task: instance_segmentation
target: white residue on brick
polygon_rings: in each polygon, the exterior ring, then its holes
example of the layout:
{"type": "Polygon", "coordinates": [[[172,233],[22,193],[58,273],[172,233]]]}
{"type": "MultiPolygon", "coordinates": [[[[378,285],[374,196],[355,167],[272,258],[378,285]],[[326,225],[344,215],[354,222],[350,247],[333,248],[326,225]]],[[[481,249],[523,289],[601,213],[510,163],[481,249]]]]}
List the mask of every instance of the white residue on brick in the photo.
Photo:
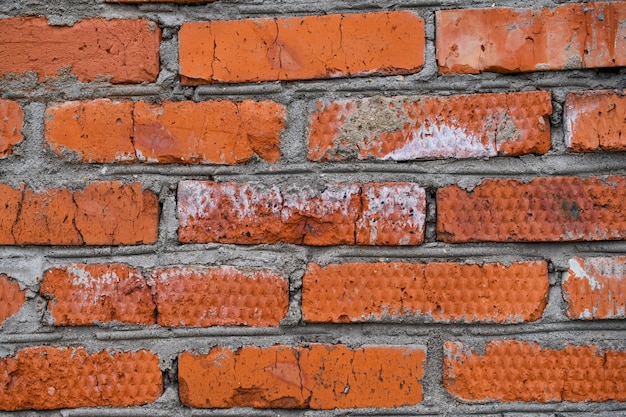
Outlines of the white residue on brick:
{"type": "Polygon", "coordinates": [[[76,266],[70,266],[66,268],[68,273],[72,278],[72,285],[87,289],[93,289],[97,292],[102,291],[105,286],[109,286],[119,282],[119,277],[115,272],[111,271],[101,275],[94,276],[83,268],[76,266]]]}
{"type": "Polygon", "coordinates": [[[425,219],[424,211],[425,205],[425,190],[414,184],[402,184],[400,185],[386,185],[375,187],[366,186],[364,190],[364,195],[367,202],[367,208],[364,209],[363,214],[366,218],[372,215],[381,215],[382,218],[395,218],[406,219],[406,225],[410,227],[423,226],[425,219]]]}
{"type": "Polygon", "coordinates": [[[434,123],[427,126],[422,126],[411,133],[412,138],[404,146],[389,153],[382,158],[385,160],[392,160],[401,161],[417,159],[436,158],[461,158],[484,157],[497,156],[497,151],[493,142],[483,143],[480,137],[470,133],[461,128],[454,126],[452,120],[452,125],[434,123]]]}
{"type": "MultiPolygon", "coordinates": [[[[572,273],[579,279],[587,280],[592,290],[598,290],[602,288],[602,284],[588,274],[579,262],[578,259],[573,258],[569,260],[569,268],[572,273]]],[[[586,260],[587,263],[591,260],[586,260]]],[[[571,278],[571,273],[568,278],[571,278]]]]}
{"type": "Polygon", "coordinates": [[[566,103],[565,107],[564,116],[564,137],[565,145],[569,148],[572,144],[573,135],[573,131],[579,115],[587,110],[579,107],[575,107],[566,103]]]}
{"type": "Polygon", "coordinates": [[[350,202],[353,196],[359,194],[360,188],[357,184],[334,184],[328,186],[322,193],[317,193],[306,190],[301,190],[298,192],[286,192],[283,194],[284,202],[284,207],[282,215],[282,219],[288,219],[295,213],[316,218],[320,218],[327,215],[331,215],[335,213],[340,213],[345,216],[349,215],[350,202]]]}

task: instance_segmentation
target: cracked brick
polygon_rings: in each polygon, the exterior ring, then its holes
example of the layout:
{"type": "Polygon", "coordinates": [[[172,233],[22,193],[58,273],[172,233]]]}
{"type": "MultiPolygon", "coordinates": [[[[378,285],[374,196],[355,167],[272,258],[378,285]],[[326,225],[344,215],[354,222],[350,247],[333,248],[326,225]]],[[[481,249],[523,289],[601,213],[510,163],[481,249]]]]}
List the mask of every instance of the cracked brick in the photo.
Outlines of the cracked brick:
{"type": "Polygon", "coordinates": [[[86,82],[107,79],[114,83],[132,83],[156,81],[159,70],[159,46],[161,39],[160,30],[156,23],[147,20],[99,19],[86,19],[78,22],[71,26],[50,26],[45,18],[33,17],[16,17],[0,19],[0,55],[4,57],[0,62],[0,75],[21,74],[28,72],[35,72],[40,80],[58,77],[60,72],[67,70],[81,81],[86,82]]]}
{"type": "Polygon", "coordinates": [[[134,163],[235,164],[250,161],[255,155],[271,163],[280,160],[280,136],[285,124],[285,110],[282,105],[269,101],[258,102],[247,100],[241,102],[227,101],[212,101],[197,103],[189,101],[152,104],[143,102],[100,100],[68,102],[50,105],[46,111],[45,126],[45,139],[48,146],[58,155],[69,159],[78,158],[81,162],[96,163],[134,163]]]}
{"type": "Polygon", "coordinates": [[[183,83],[194,85],[204,83],[310,79],[357,75],[373,75],[410,74],[420,71],[424,63],[424,49],[425,45],[424,22],[417,14],[407,11],[266,19],[253,19],[229,21],[195,22],[184,23],[179,33],[179,52],[181,73],[183,83]]]}
{"type": "Polygon", "coordinates": [[[178,372],[181,402],[187,406],[199,408],[253,407],[258,408],[298,408],[322,409],[371,407],[388,408],[419,404],[422,399],[422,387],[420,382],[424,375],[425,348],[418,346],[369,346],[353,349],[340,345],[313,344],[306,347],[274,346],[268,348],[245,347],[235,351],[222,347],[213,348],[207,355],[199,355],[189,352],[180,353],[178,372]]]}
{"type": "Polygon", "coordinates": [[[12,153],[14,146],[21,142],[23,139],[22,131],[23,123],[23,111],[21,107],[18,103],[12,101],[0,99],[0,159],[5,158],[12,153]]]}
{"type": "Polygon", "coordinates": [[[25,295],[26,291],[20,289],[19,284],[14,280],[4,274],[0,274],[0,328],[2,327],[2,323],[9,317],[17,313],[26,301],[25,295]]]}

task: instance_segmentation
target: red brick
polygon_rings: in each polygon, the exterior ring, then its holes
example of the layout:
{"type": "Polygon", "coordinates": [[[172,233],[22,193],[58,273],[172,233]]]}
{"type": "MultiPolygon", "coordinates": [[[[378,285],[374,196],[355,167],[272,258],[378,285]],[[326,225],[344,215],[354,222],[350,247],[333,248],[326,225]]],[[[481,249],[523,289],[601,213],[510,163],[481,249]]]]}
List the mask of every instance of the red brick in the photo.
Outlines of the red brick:
{"type": "Polygon", "coordinates": [[[488,241],[505,242],[526,242],[617,240],[626,238],[626,201],[623,197],[626,192],[626,177],[619,176],[589,178],[567,177],[536,178],[527,183],[513,179],[485,180],[471,191],[466,191],[455,185],[440,189],[437,194],[437,223],[438,239],[452,243],[488,241]]]}
{"type": "Polygon", "coordinates": [[[0,359],[0,410],[8,411],[33,409],[40,410],[104,406],[121,407],[148,404],[156,400],[162,394],[163,384],[158,357],[149,351],[127,352],[112,352],[106,351],[90,354],[83,348],[30,347],[19,351],[12,356],[0,359]]]}
{"type": "Polygon", "coordinates": [[[184,267],[164,268],[153,271],[152,278],[155,284],[155,299],[158,310],[158,324],[162,326],[199,326],[236,325],[259,326],[278,326],[281,319],[286,316],[289,302],[288,284],[285,279],[268,271],[262,271],[246,273],[231,267],[224,266],[212,268],[198,268],[184,267]]]}
{"type": "Polygon", "coordinates": [[[23,111],[19,104],[15,102],[0,99],[0,159],[4,158],[11,154],[14,146],[23,140],[22,130],[23,122],[23,111]]]}
{"type": "Polygon", "coordinates": [[[76,264],[46,270],[40,288],[40,294],[49,299],[48,308],[56,326],[79,325],[87,325],[114,321],[131,324],[155,324],[156,311],[151,292],[146,280],[142,275],[140,271],[122,264],[76,264]]]}
{"type": "Polygon", "coordinates": [[[309,322],[333,323],[350,322],[400,321],[417,317],[430,321],[472,322],[477,321],[512,323],[536,320],[540,318],[547,302],[549,283],[546,262],[526,262],[505,266],[498,264],[475,265],[451,263],[346,263],[321,267],[315,264],[309,265],[303,279],[302,308],[304,319],[309,322]]]}
{"type": "Polygon", "coordinates": [[[19,74],[32,71],[36,73],[40,81],[50,77],[56,77],[67,70],[81,81],[86,82],[109,78],[112,83],[130,83],[155,81],[159,72],[159,49],[161,38],[160,30],[156,23],[144,20],[100,19],[85,19],[70,27],[49,25],[45,18],[31,17],[18,17],[14,18],[0,19],[0,54],[3,58],[0,62],[0,75],[19,74]]]}
{"type": "Polygon", "coordinates": [[[411,11],[394,11],[377,13],[313,16],[267,19],[257,19],[184,23],[179,33],[179,47],[180,70],[184,84],[193,84],[223,82],[242,82],[328,78],[353,75],[392,74],[409,74],[418,72],[423,67],[425,38],[423,20],[411,11]]]}
{"type": "Polygon", "coordinates": [[[24,186],[17,190],[5,184],[0,185],[0,244],[11,245],[120,245],[154,243],[157,238],[159,214],[158,199],[152,191],[142,191],[140,183],[124,185],[118,182],[105,182],[90,183],[81,190],[75,191],[59,188],[37,192],[24,186]]]}
{"type": "Polygon", "coordinates": [[[308,159],[316,161],[325,160],[375,159],[400,161],[422,159],[487,157],[499,155],[515,156],[530,153],[543,154],[551,148],[548,115],[552,113],[550,92],[539,92],[463,95],[444,97],[376,97],[357,100],[341,100],[326,104],[319,103],[320,109],[311,116],[308,159]]]}
{"type": "Polygon", "coordinates": [[[267,161],[276,162],[280,157],[280,135],[285,123],[285,111],[282,105],[270,101],[258,102],[247,100],[242,102],[224,101],[212,101],[197,103],[189,101],[154,104],[128,101],[116,102],[105,99],[55,104],[48,106],[45,122],[46,142],[59,156],[74,155],[82,162],[108,163],[123,162],[229,164],[234,164],[249,161],[256,154],[267,161]]]}
{"type": "Polygon", "coordinates": [[[477,401],[489,400],[504,401],[534,401],[538,402],[569,401],[577,402],[590,401],[626,400],[626,352],[609,350],[601,351],[594,346],[574,346],[570,345],[563,349],[550,349],[541,347],[537,344],[517,341],[496,341],[487,343],[484,354],[474,353],[459,342],[449,342],[445,344],[444,368],[444,385],[449,392],[462,400],[477,401]]]}
{"type": "Polygon", "coordinates": [[[626,257],[616,257],[572,258],[569,262],[569,269],[562,282],[564,298],[568,304],[567,313],[568,317],[578,319],[626,319],[626,257]]]}
{"type": "Polygon", "coordinates": [[[550,9],[516,9],[506,8],[443,10],[436,12],[437,60],[441,73],[478,73],[483,71],[502,72],[515,72],[626,66],[626,2],[593,2],[589,3],[569,4],[550,9]]]}
{"type": "Polygon", "coordinates": [[[0,329],[3,322],[9,317],[17,313],[23,305],[25,301],[25,290],[21,290],[18,283],[6,275],[4,274],[0,274],[0,329]]]}
{"type": "Polygon", "coordinates": [[[588,152],[600,150],[613,151],[626,151],[626,97],[622,93],[609,91],[588,91],[584,92],[571,93],[566,96],[564,122],[566,144],[569,150],[575,152],[588,152]]]}
{"type": "Polygon", "coordinates": [[[206,355],[197,355],[187,352],[181,354],[178,361],[180,394],[182,404],[190,407],[207,408],[249,407],[262,408],[300,408],[323,409],[369,407],[387,408],[418,404],[422,399],[422,389],[420,381],[424,374],[425,348],[414,346],[368,346],[352,350],[342,345],[324,345],[314,344],[307,347],[274,346],[269,348],[246,347],[234,352],[226,348],[216,347],[206,355]]]}
{"type": "Polygon", "coordinates": [[[281,242],[319,246],[343,244],[378,245],[418,244],[423,241],[425,210],[425,192],[415,184],[403,183],[359,184],[328,184],[322,192],[294,187],[282,191],[276,186],[270,188],[257,183],[223,183],[192,181],[181,181],[178,190],[179,241],[187,243],[215,242],[226,243],[252,244],[281,242]]]}

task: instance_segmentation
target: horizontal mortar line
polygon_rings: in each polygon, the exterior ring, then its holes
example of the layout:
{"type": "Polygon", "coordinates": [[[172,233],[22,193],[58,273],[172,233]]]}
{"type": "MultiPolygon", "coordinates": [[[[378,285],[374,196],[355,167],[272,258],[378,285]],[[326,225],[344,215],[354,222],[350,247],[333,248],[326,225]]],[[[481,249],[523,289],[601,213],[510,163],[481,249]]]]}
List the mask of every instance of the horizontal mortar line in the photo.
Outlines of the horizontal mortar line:
{"type": "Polygon", "coordinates": [[[168,417],[172,415],[171,412],[154,409],[150,409],[134,407],[126,407],[122,409],[105,409],[99,408],[87,410],[83,409],[63,410],[61,412],[61,416],[66,417],[97,417],[101,416],[106,417],[163,417],[168,417]]]}
{"type": "Polygon", "coordinates": [[[124,340],[158,338],[164,339],[169,338],[208,337],[223,336],[239,336],[243,337],[262,336],[281,336],[290,334],[284,328],[274,327],[261,328],[249,327],[220,327],[216,326],[205,328],[165,328],[138,330],[103,332],[96,332],[96,339],[101,340],[124,340]]]}
{"type": "Polygon", "coordinates": [[[26,334],[4,335],[0,336],[0,343],[19,343],[42,342],[46,342],[57,341],[63,338],[62,334],[52,333],[34,333],[30,334],[26,334]]]}
{"type": "Polygon", "coordinates": [[[191,416],[196,417],[225,417],[242,416],[257,417],[255,416],[264,417],[269,417],[280,416],[275,412],[267,410],[260,410],[249,408],[234,408],[229,410],[192,410],[191,416]]]}
{"type": "Polygon", "coordinates": [[[160,86],[114,86],[116,87],[104,88],[96,89],[96,95],[123,97],[124,96],[145,96],[158,95],[164,92],[160,86]]]}
{"type": "Polygon", "coordinates": [[[200,96],[211,95],[209,96],[218,95],[236,95],[259,94],[270,94],[283,92],[284,88],[280,82],[268,82],[270,83],[257,84],[235,85],[204,85],[196,87],[195,93],[200,96]]]}
{"type": "MultiPolygon", "coordinates": [[[[598,323],[582,323],[578,324],[567,322],[543,324],[523,324],[522,326],[529,328],[511,328],[501,327],[497,329],[481,328],[475,325],[462,330],[457,330],[457,332],[469,332],[469,334],[476,336],[496,336],[505,335],[509,336],[520,335],[527,335],[541,333],[546,334],[547,332],[554,333],[558,333],[578,331],[583,332],[602,332],[606,331],[617,332],[624,335],[621,337],[626,337],[626,327],[623,321],[614,324],[598,323]]],[[[455,333],[452,329],[450,333],[455,333]]]]}
{"type": "Polygon", "coordinates": [[[138,255],[155,254],[158,249],[154,246],[124,246],[120,247],[114,246],[109,247],[77,248],[76,249],[70,248],[53,250],[46,256],[49,258],[59,258],[64,259],[64,258],[87,257],[96,257],[122,255],[138,255]]]}
{"type": "Polygon", "coordinates": [[[134,165],[112,166],[107,166],[107,176],[128,175],[153,174],[157,175],[178,176],[213,176],[218,166],[216,165],[178,165],[164,164],[160,165],[148,164],[136,164],[134,165]]]}

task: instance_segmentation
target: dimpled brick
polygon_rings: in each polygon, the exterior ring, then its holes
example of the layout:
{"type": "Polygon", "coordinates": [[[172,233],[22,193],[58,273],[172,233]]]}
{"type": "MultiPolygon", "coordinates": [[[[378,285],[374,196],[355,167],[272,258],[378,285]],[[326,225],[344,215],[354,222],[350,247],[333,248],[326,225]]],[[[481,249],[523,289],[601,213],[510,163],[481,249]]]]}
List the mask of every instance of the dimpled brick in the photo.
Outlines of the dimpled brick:
{"type": "Polygon", "coordinates": [[[0,185],[0,244],[11,245],[111,245],[153,243],[157,237],[159,210],[157,196],[150,191],[143,191],[139,183],[124,185],[118,182],[103,181],[87,184],[82,190],[74,191],[58,188],[37,192],[24,186],[17,190],[5,184],[0,185]]]}
{"type": "Polygon", "coordinates": [[[568,346],[562,349],[550,349],[541,347],[537,344],[511,340],[487,342],[484,354],[474,353],[459,342],[447,342],[444,346],[444,385],[449,392],[462,400],[475,401],[493,400],[500,401],[533,401],[538,402],[571,401],[575,402],[592,401],[626,400],[626,381],[623,376],[626,371],[626,352],[608,350],[603,352],[593,346],[568,346]]]}
{"type": "Polygon", "coordinates": [[[398,160],[488,157],[499,155],[514,156],[531,153],[542,154],[550,150],[550,132],[548,116],[552,113],[550,92],[523,92],[521,93],[460,95],[447,97],[376,97],[357,100],[342,100],[325,104],[319,103],[320,109],[311,115],[308,159],[315,161],[365,159],[398,160]]]}
{"type": "Polygon", "coordinates": [[[90,354],[83,348],[28,347],[8,357],[0,359],[0,410],[8,411],[33,409],[40,410],[101,406],[118,407],[141,405],[155,401],[162,393],[163,383],[158,356],[148,351],[142,350],[135,352],[114,352],[104,351],[90,354]]]}
{"type": "Polygon", "coordinates": [[[516,72],[624,66],[626,62],[626,2],[591,2],[565,5],[549,9],[514,9],[506,8],[441,10],[436,12],[437,60],[441,73],[478,73],[483,71],[502,72],[516,72]]]}
{"type": "Polygon", "coordinates": [[[156,81],[159,70],[159,46],[161,39],[161,32],[156,23],[147,20],[99,19],[86,19],[78,22],[71,26],[50,26],[46,18],[32,17],[15,17],[0,20],[0,54],[3,58],[0,62],[0,76],[15,73],[20,74],[33,71],[37,74],[39,81],[52,77],[58,77],[60,73],[68,71],[80,81],[86,82],[107,79],[114,83],[132,83],[156,81]]]}
{"type": "Polygon", "coordinates": [[[261,271],[245,273],[232,267],[222,266],[213,268],[197,268],[185,267],[163,268],[153,271],[152,279],[155,283],[155,300],[158,310],[158,324],[162,326],[206,326],[229,325],[264,326],[278,326],[281,319],[286,316],[289,302],[287,280],[268,271],[261,271]]]}
{"type": "Polygon", "coordinates": [[[601,150],[610,151],[626,151],[626,97],[621,93],[609,91],[588,91],[567,94],[564,117],[565,141],[569,150],[575,152],[589,152],[601,150]]]}
{"type": "Polygon", "coordinates": [[[77,325],[87,325],[114,321],[131,324],[154,324],[156,312],[150,289],[145,279],[137,269],[121,264],[75,264],[47,270],[44,275],[40,288],[40,294],[49,299],[48,308],[56,326],[77,325]]]}
{"type": "Polygon", "coordinates": [[[567,313],[568,317],[576,319],[626,319],[626,257],[604,257],[582,258],[576,257],[569,260],[569,268],[563,279],[562,283],[564,298],[568,304],[567,313]]]}
{"type": "Polygon", "coordinates": [[[330,265],[323,267],[313,264],[309,265],[303,279],[302,311],[305,320],[309,322],[333,323],[350,322],[402,321],[417,318],[424,320],[454,322],[468,322],[481,321],[507,323],[539,320],[546,304],[549,284],[546,262],[525,262],[504,266],[499,264],[467,265],[452,263],[350,263],[330,265]]]}
{"type": "Polygon", "coordinates": [[[527,183],[512,179],[485,180],[471,191],[466,191],[455,185],[440,189],[437,194],[437,223],[438,239],[452,243],[488,241],[505,242],[531,242],[617,240],[626,238],[626,201],[623,197],[626,192],[626,177],[620,176],[586,178],[566,177],[536,178],[527,183]]]}
{"type": "Polygon", "coordinates": [[[21,290],[18,283],[6,275],[4,274],[0,274],[0,329],[3,322],[9,317],[17,313],[23,305],[25,301],[25,290],[21,290]]]}
{"type": "Polygon", "coordinates": [[[223,347],[216,347],[206,355],[196,355],[186,351],[179,356],[179,378],[181,402],[186,406],[200,408],[253,407],[258,408],[300,408],[323,409],[369,407],[387,408],[418,404],[422,399],[422,388],[420,382],[424,374],[425,348],[417,346],[370,346],[354,349],[341,345],[327,345],[313,344],[306,347],[273,346],[269,348],[245,347],[235,352],[223,347]]]}
{"type": "Polygon", "coordinates": [[[267,19],[252,19],[229,21],[193,22],[184,23],[179,33],[180,71],[183,83],[190,84],[225,82],[244,82],[325,78],[354,75],[391,74],[409,74],[418,72],[423,67],[425,38],[423,19],[409,10],[377,13],[313,16],[267,19]]]}
{"type": "Polygon", "coordinates": [[[191,181],[181,181],[178,188],[179,241],[184,242],[212,242],[250,244],[283,242],[287,243],[320,246],[343,244],[376,245],[417,244],[423,242],[425,191],[413,183],[395,183],[366,184],[364,194],[359,184],[329,184],[322,191],[292,187],[282,190],[275,186],[270,188],[256,183],[222,183],[191,181]]]}
{"type": "Polygon", "coordinates": [[[0,159],[4,158],[11,154],[14,146],[23,140],[22,130],[23,122],[23,111],[20,105],[15,102],[0,99],[0,159]]]}

